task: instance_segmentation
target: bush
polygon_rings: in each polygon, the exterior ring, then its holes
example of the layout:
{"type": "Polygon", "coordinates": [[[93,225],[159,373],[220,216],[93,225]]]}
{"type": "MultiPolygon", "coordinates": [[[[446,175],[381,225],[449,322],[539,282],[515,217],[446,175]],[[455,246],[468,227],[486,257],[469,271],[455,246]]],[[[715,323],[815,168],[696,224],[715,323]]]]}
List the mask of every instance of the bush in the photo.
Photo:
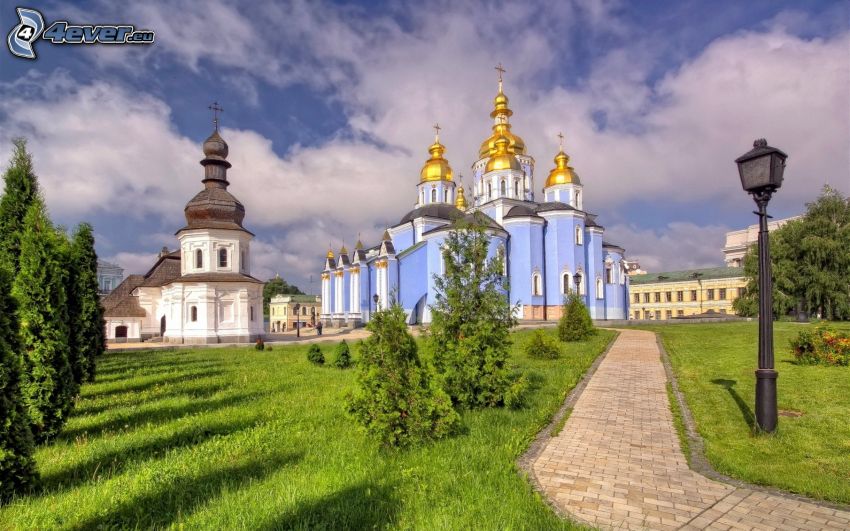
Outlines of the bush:
{"type": "Polygon", "coordinates": [[[363,426],[368,434],[376,438],[384,448],[396,448],[410,446],[447,436],[456,432],[460,423],[459,414],[453,409],[450,397],[435,384],[430,369],[420,361],[416,342],[406,329],[405,312],[397,305],[390,309],[374,313],[367,327],[373,333],[363,344],[357,377],[358,389],[348,400],[348,410],[354,419],[363,426]]]}
{"type": "Polygon", "coordinates": [[[260,338],[258,338],[255,343],[255,348],[257,351],[261,351],[265,349],[264,341],[260,338]]]}
{"type": "Polygon", "coordinates": [[[813,330],[803,330],[799,332],[798,336],[790,341],[792,353],[798,362],[805,364],[820,364],[840,366],[850,366],[850,334],[843,332],[838,332],[825,327],[817,327],[813,330]]]}
{"type": "Polygon", "coordinates": [[[504,403],[508,408],[517,409],[524,407],[527,403],[532,386],[529,378],[525,375],[521,375],[510,385],[505,394],[504,403]]]}
{"type": "Polygon", "coordinates": [[[265,345],[265,351],[272,351],[273,349],[272,345],[265,345]]]}
{"type": "Polygon", "coordinates": [[[582,341],[588,339],[597,333],[590,316],[587,308],[584,304],[581,297],[575,293],[570,293],[565,299],[562,315],[558,324],[558,331],[559,339],[565,342],[582,341]]]}
{"type": "Polygon", "coordinates": [[[318,365],[322,365],[325,363],[325,359],[321,349],[317,344],[312,344],[309,348],[307,355],[307,359],[312,363],[318,365]]]}
{"type": "Polygon", "coordinates": [[[336,358],[334,362],[334,366],[340,369],[345,369],[351,367],[352,364],[349,346],[344,339],[336,348],[336,358]]]}
{"type": "Polygon", "coordinates": [[[527,357],[542,359],[556,359],[560,357],[560,349],[558,345],[553,342],[543,330],[536,330],[533,334],[525,349],[527,357]]]}

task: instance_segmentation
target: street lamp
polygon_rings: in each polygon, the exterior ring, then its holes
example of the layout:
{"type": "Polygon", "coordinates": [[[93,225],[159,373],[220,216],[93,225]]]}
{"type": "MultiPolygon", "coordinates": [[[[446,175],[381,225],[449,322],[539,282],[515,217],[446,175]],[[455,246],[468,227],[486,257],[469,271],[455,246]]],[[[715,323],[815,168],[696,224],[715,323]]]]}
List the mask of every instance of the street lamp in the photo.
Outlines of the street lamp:
{"type": "Polygon", "coordinates": [[[580,290],[581,274],[576,272],[573,276],[576,294],[578,296],[580,296],[580,290]]]}
{"type": "Polygon", "coordinates": [[[293,308],[296,316],[296,335],[299,339],[300,337],[300,304],[296,303],[293,308]]]}
{"type": "Polygon", "coordinates": [[[753,149],[735,160],[738,168],[742,186],[746,192],[752,195],[758,207],[759,225],[758,243],[759,257],[759,344],[755,407],[756,411],[756,422],[759,428],[766,432],[774,432],[778,420],[776,383],[778,373],[774,368],[772,290],[771,266],[769,257],[768,216],[766,208],[773,193],[781,187],[787,155],[780,150],[769,146],[765,139],[757,139],[753,145],[753,149]]]}
{"type": "Polygon", "coordinates": [[[375,305],[375,309],[376,313],[378,311],[378,307],[379,297],[377,293],[373,295],[373,298],[372,298],[375,305]]]}

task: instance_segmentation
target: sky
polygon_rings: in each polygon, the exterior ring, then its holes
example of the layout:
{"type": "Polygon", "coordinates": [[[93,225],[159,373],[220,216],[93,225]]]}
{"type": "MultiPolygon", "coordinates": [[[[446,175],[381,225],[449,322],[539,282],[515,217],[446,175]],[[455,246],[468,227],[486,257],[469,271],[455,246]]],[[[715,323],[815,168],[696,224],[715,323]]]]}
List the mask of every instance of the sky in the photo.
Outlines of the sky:
{"type": "MultiPolygon", "coordinates": [[[[246,206],[245,226],[257,235],[252,246],[253,274],[263,280],[278,274],[309,292],[318,292],[318,275],[328,248],[352,247],[359,235],[368,246],[415,205],[419,170],[428,156],[435,121],[455,174],[470,175],[479,144],[490,135],[492,102],[497,90],[497,63],[505,65],[504,86],[513,110],[513,131],[522,136],[536,162],[535,185],[538,195],[558,149],[558,132],[585,187],[585,206],[606,229],[605,240],[620,245],[649,272],[722,265],[725,233],[755,223],[752,199],[742,191],[734,161],[760,137],[789,154],[784,183],[769,206],[774,218],[800,214],[826,183],[850,195],[850,14],[847,2],[745,1],[655,1],[583,0],[503,2],[374,2],[185,0],[128,3],[98,0],[70,2],[30,2],[48,21],[65,20],[75,24],[130,24],[157,32],[151,46],[60,46],[38,41],[35,62],[0,53],[0,166],[9,160],[12,138],[26,137],[53,220],[69,228],[84,220],[94,224],[99,257],[125,267],[125,274],[146,272],[163,246],[175,249],[185,203],[202,188],[201,143],[212,131],[211,101],[223,106],[221,133],[230,146],[230,191],[246,206]]],[[[18,23],[13,2],[0,1],[0,26],[4,36],[18,23]]]]}

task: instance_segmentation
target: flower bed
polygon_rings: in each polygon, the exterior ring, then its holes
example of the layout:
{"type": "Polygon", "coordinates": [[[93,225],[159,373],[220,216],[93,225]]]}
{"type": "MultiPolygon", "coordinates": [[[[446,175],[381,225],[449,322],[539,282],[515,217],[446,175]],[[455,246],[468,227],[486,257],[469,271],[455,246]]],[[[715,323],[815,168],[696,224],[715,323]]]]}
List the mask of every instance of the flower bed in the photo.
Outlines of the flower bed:
{"type": "Polygon", "coordinates": [[[798,362],[806,364],[820,364],[846,366],[850,365],[850,334],[843,332],[837,332],[831,329],[823,327],[818,327],[812,330],[802,330],[797,337],[790,341],[792,352],[798,362]]]}

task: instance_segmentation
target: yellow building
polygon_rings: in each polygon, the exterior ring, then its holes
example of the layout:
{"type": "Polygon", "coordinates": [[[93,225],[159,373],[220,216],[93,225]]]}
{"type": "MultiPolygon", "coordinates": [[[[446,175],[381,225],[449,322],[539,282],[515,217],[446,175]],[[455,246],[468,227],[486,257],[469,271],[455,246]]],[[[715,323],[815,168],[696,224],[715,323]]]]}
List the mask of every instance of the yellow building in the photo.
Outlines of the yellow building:
{"type": "Polygon", "coordinates": [[[311,328],[315,326],[321,310],[321,297],[313,295],[276,295],[269,302],[269,331],[273,333],[285,332],[293,330],[297,327],[303,328],[311,328]],[[294,311],[296,303],[298,307],[298,312],[294,311]]]}
{"type": "Polygon", "coordinates": [[[742,268],[719,267],[713,268],[637,275],[630,277],[629,303],[630,319],[641,319],[662,320],[701,315],[733,315],[732,302],[744,293],[747,281],[742,268]]]}

